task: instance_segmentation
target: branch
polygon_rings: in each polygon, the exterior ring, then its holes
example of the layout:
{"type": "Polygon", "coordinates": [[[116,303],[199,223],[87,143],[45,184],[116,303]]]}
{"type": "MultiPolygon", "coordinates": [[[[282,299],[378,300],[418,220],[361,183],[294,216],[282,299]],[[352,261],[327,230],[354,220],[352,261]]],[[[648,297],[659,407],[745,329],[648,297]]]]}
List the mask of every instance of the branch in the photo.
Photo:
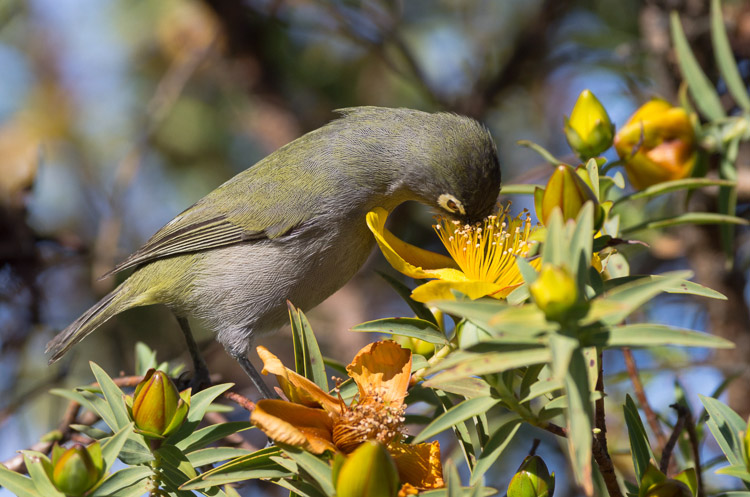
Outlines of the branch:
{"type": "Polygon", "coordinates": [[[602,350],[598,348],[598,358],[599,368],[596,386],[596,390],[600,392],[600,396],[595,403],[595,426],[598,430],[595,433],[593,442],[593,455],[607,488],[610,497],[623,497],[616,475],[612,461],[607,448],[604,396],[604,376],[603,369],[602,350]]]}
{"type": "Polygon", "coordinates": [[[640,379],[638,371],[632,352],[629,348],[624,348],[622,351],[625,361],[628,373],[638,401],[644,412],[648,423],[657,440],[658,446],[661,452],[667,443],[666,435],[664,434],[657,416],[651,407],[647,399],[643,385],[640,379]]]}

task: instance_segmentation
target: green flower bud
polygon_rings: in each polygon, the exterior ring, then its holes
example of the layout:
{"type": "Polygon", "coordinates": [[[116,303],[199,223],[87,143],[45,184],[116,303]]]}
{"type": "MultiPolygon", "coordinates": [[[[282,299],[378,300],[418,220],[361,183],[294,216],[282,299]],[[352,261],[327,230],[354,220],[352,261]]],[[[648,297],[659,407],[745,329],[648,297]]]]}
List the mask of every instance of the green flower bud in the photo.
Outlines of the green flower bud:
{"type": "Polygon", "coordinates": [[[54,446],[52,456],[52,470],[51,479],[55,487],[61,492],[68,496],[78,497],[84,495],[99,482],[104,472],[104,465],[100,444],[96,442],[87,447],[78,444],[66,450],[57,445],[54,446]]]}
{"type": "Polygon", "coordinates": [[[538,277],[529,287],[529,291],[536,304],[545,314],[548,319],[559,322],[576,304],[578,299],[578,292],[576,282],[567,269],[549,264],[545,264],[542,268],[538,277]]]}
{"type": "Polygon", "coordinates": [[[179,428],[186,418],[190,403],[190,388],[179,394],[174,384],[164,372],[150,369],[136,388],[130,409],[130,413],[138,432],[149,438],[159,439],[168,436],[179,428]]]}
{"type": "Polygon", "coordinates": [[[665,481],[651,486],[646,492],[645,497],[694,497],[690,488],[684,483],[680,481],[672,479],[669,479],[665,481]]]}
{"type": "Polygon", "coordinates": [[[639,108],[615,137],[615,148],[621,159],[625,161],[626,172],[634,188],[638,190],[663,182],[686,178],[691,175],[697,159],[697,145],[694,131],[689,115],[684,109],[672,106],[666,101],[659,99],[653,99],[639,108]]]}
{"type": "Polygon", "coordinates": [[[564,131],[569,144],[574,151],[584,160],[597,156],[609,148],[613,144],[614,127],[605,109],[590,90],[585,90],[579,95],[570,117],[565,119],[564,131]]]}
{"type": "Polygon", "coordinates": [[[554,492],[554,484],[555,482],[554,473],[550,474],[546,465],[540,456],[527,456],[511,480],[507,492],[507,497],[552,497],[554,492]]]}
{"type": "Polygon", "coordinates": [[[746,466],[750,472],[750,418],[748,418],[748,424],[745,432],[744,439],[744,449],[745,447],[744,456],[746,466]]]}
{"type": "Polygon", "coordinates": [[[399,488],[398,472],[394,461],[385,446],[379,442],[371,440],[363,443],[349,455],[344,463],[340,467],[336,481],[336,491],[338,497],[395,497],[399,488]]]}
{"type": "Polygon", "coordinates": [[[594,203],[595,211],[595,225],[599,226],[603,219],[603,211],[594,192],[571,166],[560,164],[555,170],[544,189],[536,188],[534,197],[537,217],[546,225],[554,209],[559,207],[565,220],[575,219],[585,202],[590,201],[594,203]]]}

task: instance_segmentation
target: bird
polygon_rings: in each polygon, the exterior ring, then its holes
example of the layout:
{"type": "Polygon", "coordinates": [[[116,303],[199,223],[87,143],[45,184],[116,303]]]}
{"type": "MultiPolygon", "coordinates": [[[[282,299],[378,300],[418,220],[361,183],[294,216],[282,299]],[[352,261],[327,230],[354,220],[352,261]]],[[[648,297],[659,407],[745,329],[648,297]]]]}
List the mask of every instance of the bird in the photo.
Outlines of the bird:
{"type": "Polygon", "coordinates": [[[188,316],[215,332],[215,337],[239,363],[263,397],[274,397],[248,358],[254,339],[280,329],[288,318],[287,300],[303,311],[310,310],[342,287],[363,265],[374,247],[374,239],[366,225],[366,214],[377,206],[389,212],[405,201],[418,201],[439,213],[468,224],[478,221],[495,211],[502,179],[496,146],[488,129],[476,120],[453,113],[367,106],[340,109],[335,119],[285,145],[215,189],[162,227],[144,245],[102,277],[133,269],[129,277],[46,344],[50,365],[61,358],[67,351],[115,315],[132,307],[165,304],[176,316],[194,363],[194,380],[208,381],[208,371],[191,333],[188,316]]]}

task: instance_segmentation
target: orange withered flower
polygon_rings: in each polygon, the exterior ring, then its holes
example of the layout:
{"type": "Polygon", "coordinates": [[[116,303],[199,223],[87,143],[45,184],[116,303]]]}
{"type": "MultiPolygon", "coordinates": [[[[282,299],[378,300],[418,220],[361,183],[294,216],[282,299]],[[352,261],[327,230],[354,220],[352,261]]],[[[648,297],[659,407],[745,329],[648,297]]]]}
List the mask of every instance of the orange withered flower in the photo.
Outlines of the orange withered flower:
{"type": "Polygon", "coordinates": [[[413,445],[403,443],[405,399],[411,372],[411,352],[392,341],[377,341],[361,349],[346,370],[358,388],[358,393],[349,404],[325,391],[308,379],[285,367],[277,357],[263,347],[256,348],[264,364],[263,374],[274,374],[284,395],[289,400],[269,399],[258,401],[250,420],[276,442],[301,448],[315,454],[321,454],[327,451],[349,454],[367,440],[377,440],[387,447],[397,466],[403,488],[424,490],[443,487],[442,470],[438,442],[413,445]]]}

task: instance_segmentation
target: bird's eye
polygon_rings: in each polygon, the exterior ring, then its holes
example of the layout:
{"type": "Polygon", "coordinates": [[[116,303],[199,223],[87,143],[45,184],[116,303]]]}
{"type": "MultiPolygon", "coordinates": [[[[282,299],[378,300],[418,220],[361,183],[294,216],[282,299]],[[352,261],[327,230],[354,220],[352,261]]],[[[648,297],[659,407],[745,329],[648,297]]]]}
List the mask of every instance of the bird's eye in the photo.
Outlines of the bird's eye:
{"type": "Polygon", "coordinates": [[[445,193],[440,195],[438,199],[438,205],[450,213],[455,214],[465,215],[465,210],[461,202],[452,195],[445,193]]]}

